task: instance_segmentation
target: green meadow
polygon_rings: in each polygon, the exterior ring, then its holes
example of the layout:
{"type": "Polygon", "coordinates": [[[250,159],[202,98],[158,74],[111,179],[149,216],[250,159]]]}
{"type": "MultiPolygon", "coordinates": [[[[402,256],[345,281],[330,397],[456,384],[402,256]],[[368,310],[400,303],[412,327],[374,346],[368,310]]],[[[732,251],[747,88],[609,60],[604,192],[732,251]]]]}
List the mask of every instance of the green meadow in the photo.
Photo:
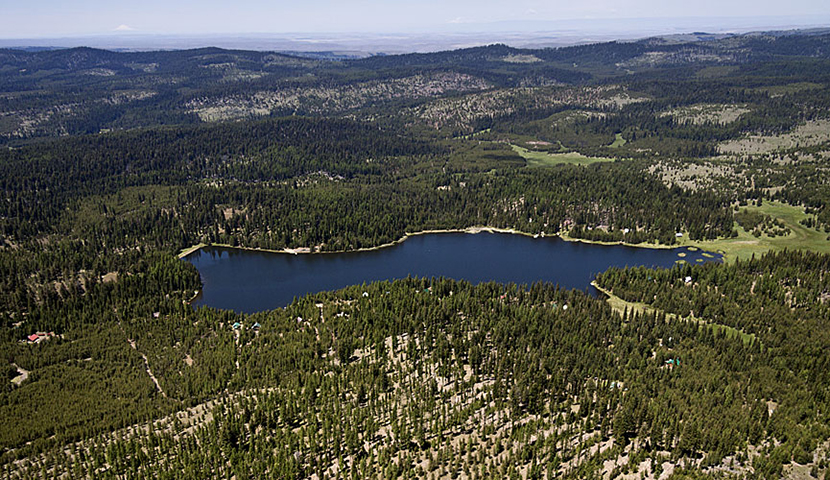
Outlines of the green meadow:
{"type": "Polygon", "coordinates": [[[627,139],[623,138],[621,133],[616,133],[614,142],[609,145],[609,148],[618,148],[623,146],[627,143],[627,139]]]}
{"type": "Polygon", "coordinates": [[[787,249],[793,250],[800,249],[826,253],[830,253],[830,241],[827,234],[805,226],[798,222],[808,217],[803,208],[789,205],[781,202],[771,201],[766,201],[760,206],[747,206],[747,210],[763,213],[782,221],[791,231],[788,235],[772,237],[764,235],[757,238],[735,223],[738,236],[734,238],[705,241],[692,241],[685,237],[678,239],[680,246],[695,246],[702,249],[722,253],[726,261],[730,262],[736,259],[749,259],[753,254],[757,256],[765,252],[787,249]]]}
{"type": "Polygon", "coordinates": [[[615,160],[613,158],[599,157],[589,157],[576,152],[558,153],[552,153],[532,151],[516,145],[511,145],[514,151],[525,159],[528,167],[548,167],[562,164],[581,165],[587,165],[600,162],[610,162],[615,160]]]}

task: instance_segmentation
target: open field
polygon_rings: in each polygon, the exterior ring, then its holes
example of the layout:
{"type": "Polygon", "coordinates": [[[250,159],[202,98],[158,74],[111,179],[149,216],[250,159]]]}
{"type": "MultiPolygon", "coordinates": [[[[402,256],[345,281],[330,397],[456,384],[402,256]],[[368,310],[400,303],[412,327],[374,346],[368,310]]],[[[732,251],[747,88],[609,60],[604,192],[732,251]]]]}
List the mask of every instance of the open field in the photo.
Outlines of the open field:
{"type": "Polygon", "coordinates": [[[561,164],[582,165],[587,165],[600,162],[610,162],[615,160],[611,158],[601,157],[588,157],[577,152],[559,153],[552,154],[544,152],[539,152],[531,151],[522,147],[512,145],[513,150],[525,159],[529,167],[547,167],[561,164]]]}
{"type": "Polygon", "coordinates": [[[826,253],[830,253],[830,243],[827,239],[828,234],[806,227],[798,222],[808,217],[803,208],[789,205],[780,202],[766,201],[760,206],[749,206],[745,208],[752,212],[759,212],[780,220],[791,230],[790,234],[784,236],[770,237],[765,236],[755,237],[736,223],[735,228],[738,232],[738,237],[729,239],[721,239],[710,241],[692,241],[685,237],[678,239],[680,246],[693,246],[706,250],[723,253],[725,261],[730,262],[740,259],[747,259],[754,255],[758,256],[764,252],[785,249],[800,249],[826,253]]]}

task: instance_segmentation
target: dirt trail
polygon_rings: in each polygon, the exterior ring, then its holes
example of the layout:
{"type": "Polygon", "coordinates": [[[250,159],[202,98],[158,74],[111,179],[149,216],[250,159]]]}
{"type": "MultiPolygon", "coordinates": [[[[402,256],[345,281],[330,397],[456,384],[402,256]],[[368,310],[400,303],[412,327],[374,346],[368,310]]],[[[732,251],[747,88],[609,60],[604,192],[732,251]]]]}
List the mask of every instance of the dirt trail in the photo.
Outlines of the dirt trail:
{"type": "MultiPolygon", "coordinates": [[[[157,379],[154,375],[150,367],[148,359],[146,355],[140,352],[138,352],[144,360],[146,368],[146,371],[158,390],[164,398],[168,398],[165,392],[164,392],[157,379]]],[[[135,341],[132,339],[128,339],[129,343],[134,350],[138,351],[136,345],[135,341]]]]}
{"type": "MultiPolygon", "coordinates": [[[[235,339],[235,346],[236,344],[238,350],[240,339],[241,333],[239,329],[238,329],[234,331],[235,339]]],[[[240,368],[239,356],[237,353],[235,360],[235,366],[236,370],[239,370],[240,368]]]]}
{"type": "MultiPolygon", "coordinates": [[[[157,379],[153,373],[150,367],[149,361],[147,357],[144,353],[138,351],[135,340],[130,338],[126,338],[131,347],[138,352],[143,359],[145,363],[145,368],[146,372],[151,379],[155,385],[157,389],[164,398],[168,398],[157,379]]],[[[122,323],[121,319],[119,314],[118,325],[120,329],[125,336],[127,336],[122,323]]],[[[114,310],[117,315],[117,311],[114,308],[114,310]]]]}

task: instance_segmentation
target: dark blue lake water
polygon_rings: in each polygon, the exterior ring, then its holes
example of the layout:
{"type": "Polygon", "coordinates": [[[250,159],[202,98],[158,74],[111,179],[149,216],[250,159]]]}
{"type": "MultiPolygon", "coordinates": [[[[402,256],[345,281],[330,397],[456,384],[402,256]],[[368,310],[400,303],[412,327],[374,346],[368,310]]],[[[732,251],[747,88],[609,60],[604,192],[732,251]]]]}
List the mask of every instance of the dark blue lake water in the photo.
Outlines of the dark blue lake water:
{"type": "Polygon", "coordinates": [[[414,236],[395,246],[373,251],[349,253],[296,255],[211,247],[202,249],[185,258],[199,269],[204,287],[193,304],[250,313],[284,307],[296,297],[311,293],[337,289],[350,285],[410,276],[463,279],[475,283],[490,281],[524,283],[547,281],[566,287],[596,293],[590,283],[596,275],[612,266],[634,266],[671,267],[685,252],[683,259],[693,264],[705,261],[721,261],[720,255],[713,258],[703,257],[702,252],[685,249],[654,249],[598,245],[564,241],[558,238],[532,238],[519,235],[484,233],[475,234],[453,233],[441,233],[414,236]]]}

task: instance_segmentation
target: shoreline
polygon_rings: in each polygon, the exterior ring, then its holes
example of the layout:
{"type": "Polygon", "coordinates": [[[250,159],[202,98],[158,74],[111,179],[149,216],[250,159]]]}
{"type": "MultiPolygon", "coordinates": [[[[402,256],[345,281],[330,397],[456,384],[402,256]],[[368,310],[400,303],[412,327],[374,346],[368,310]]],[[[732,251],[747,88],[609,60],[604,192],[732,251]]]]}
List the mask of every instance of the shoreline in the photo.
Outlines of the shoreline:
{"type": "MultiPolygon", "coordinates": [[[[215,243],[208,244],[200,243],[184,249],[177,255],[179,259],[183,259],[192,254],[206,247],[218,247],[230,249],[259,252],[299,255],[311,255],[352,253],[373,251],[394,246],[406,241],[408,238],[420,235],[448,233],[459,233],[476,234],[484,232],[491,233],[503,233],[521,235],[534,238],[540,236],[537,234],[532,234],[513,229],[509,229],[485,226],[475,226],[461,229],[431,229],[414,232],[407,232],[402,237],[397,240],[372,247],[364,247],[353,250],[344,250],[312,252],[310,247],[285,248],[281,250],[254,247],[234,246],[229,244],[215,243]]],[[[554,237],[558,235],[552,235],[549,237],[554,237]]]]}
{"type": "Polygon", "coordinates": [[[430,229],[406,233],[398,240],[371,247],[364,247],[353,250],[342,250],[313,252],[311,247],[285,248],[281,250],[254,247],[234,246],[229,244],[215,243],[208,244],[200,243],[184,249],[177,255],[180,260],[206,247],[216,247],[248,251],[298,255],[338,254],[374,251],[395,246],[414,236],[433,234],[453,233],[477,234],[482,232],[491,233],[499,233],[519,235],[534,238],[553,238],[557,237],[566,242],[577,242],[587,244],[610,246],[625,246],[634,248],[655,249],[682,249],[695,248],[714,254],[721,255],[725,262],[726,258],[721,252],[707,250],[704,246],[698,244],[682,245],[669,245],[650,243],[634,244],[622,241],[613,242],[583,239],[570,237],[567,232],[548,235],[542,234],[534,234],[510,228],[504,228],[485,226],[472,226],[472,227],[448,229],[430,229]]]}
{"type": "Polygon", "coordinates": [[[180,253],[176,256],[180,259],[183,259],[193,253],[209,245],[204,243],[200,243],[184,249],[180,251],[180,253]]]}
{"type": "MultiPolygon", "coordinates": [[[[615,246],[624,246],[638,248],[664,250],[693,247],[700,248],[696,245],[669,245],[643,242],[636,244],[623,241],[609,241],[593,240],[570,237],[567,233],[562,234],[562,233],[555,235],[565,241],[596,245],[615,246]]],[[[711,252],[715,254],[719,252],[711,252]]]]}

